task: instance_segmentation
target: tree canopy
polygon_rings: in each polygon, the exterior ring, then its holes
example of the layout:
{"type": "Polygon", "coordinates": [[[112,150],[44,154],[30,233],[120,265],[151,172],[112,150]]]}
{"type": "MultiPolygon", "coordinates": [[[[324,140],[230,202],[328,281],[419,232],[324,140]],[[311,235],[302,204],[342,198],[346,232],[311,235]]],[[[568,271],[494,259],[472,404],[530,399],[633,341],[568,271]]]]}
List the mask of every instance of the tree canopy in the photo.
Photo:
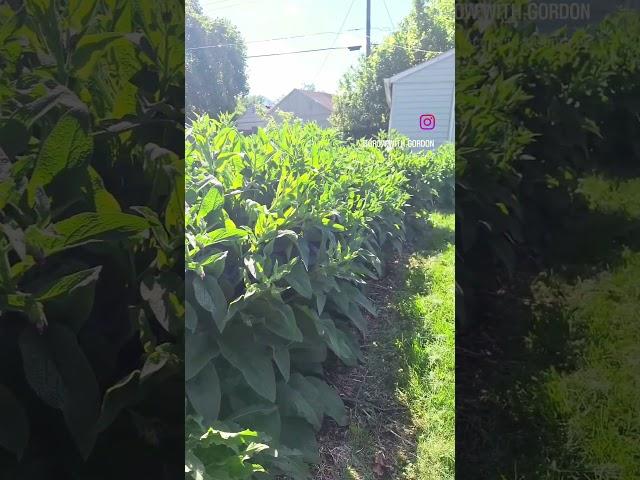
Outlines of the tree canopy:
{"type": "Polygon", "coordinates": [[[331,122],[347,137],[359,138],[376,135],[379,131],[387,129],[389,117],[389,108],[386,101],[384,86],[384,80],[406,69],[423,62],[454,47],[455,14],[453,0],[431,0],[428,4],[423,0],[415,0],[410,14],[398,25],[398,30],[386,38],[379,46],[375,47],[369,57],[362,57],[357,65],[347,72],[341,81],[338,93],[334,99],[334,112],[331,122]]]}
{"type": "Polygon", "coordinates": [[[188,0],[186,4],[186,19],[185,24],[186,46],[185,58],[186,78],[185,92],[187,112],[205,113],[214,116],[224,112],[230,112],[235,109],[238,98],[248,92],[248,86],[246,70],[246,45],[238,29],[225,19],[213,19],[205,15],[197,0],[188,0]]]}

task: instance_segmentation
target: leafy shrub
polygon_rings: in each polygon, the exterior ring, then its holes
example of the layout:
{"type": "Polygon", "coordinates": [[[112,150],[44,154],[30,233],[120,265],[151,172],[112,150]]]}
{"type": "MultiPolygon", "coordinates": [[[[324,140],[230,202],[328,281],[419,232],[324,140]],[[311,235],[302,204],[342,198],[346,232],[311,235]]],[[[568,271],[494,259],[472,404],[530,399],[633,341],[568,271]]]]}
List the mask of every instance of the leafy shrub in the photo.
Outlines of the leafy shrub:
{"type": "Polygon", "coordinates": [[[640,151],[640,130],[636,119],[640,79],[638,43],[632,40],[640,34],[640,14],[628,11],[613,15],[597,26],[574,32],[563,30],[547,36],[534,34],[530,25],[491,25],[481,30],[475,25],[458,28],[456,39],[456,163],[457,279],[469,300],[476,289],[484,289],[489,282],[514,273],[518,258],[529,258],[552,244],[553,234],[563,229],[570,214],[575,225],[585,221],[575,216],[580,210],[572,200],[580,178],[597,168],[603,171],[619,171],[631,168],[640,151]]]}
{"type": "Polygon", "coordinates": [[[249,92],[246,69],[246,45],[238,29],[227,20],[222,18],[211,18],[205,15],[199,0],[186,0],[185,37],[187,49],[185,51],[185,69],[186,73],[185,96],[186,106],[189,118],[193,112],[217,115],[221,112],[232,112],[239,97],[249,92]],[[199,48],[216,44],[219,48],[199,48]]]}
{"type": "Polygon", "coordinates": [[[454,176],[455,158],[455,149],[453,144],[444,144],[437,150],[430,150],[418,155],[405,152],[399,155],[392,155],[391,160],[403,169],[408,179],[407,190],[411,197],[410,204],[412,212],[419,212],[424,210],[443,209],[453,209],[455,200],[455,180],[454,176]]]}
{"type": "Polygon", "coordinates": [[[251,463],[253,456],[269,448],[268,445],[258,442],[258,433],[246,429],[236,432],[226,432],[211,428],[205,429],[196,419],[188,418],[186,424],[186,434],[185,449],[186,453],[185,466],[185,478],[195,480],[220,478],[219,472],[224,470],[227,474],[226,479],[233,480],[241,480],[250,478],[254,473],[264,472],[264,468],[258,464],[251,463]],[[217,472],[217,476],[212,475],[217,472]]]}
{"type": "Polygon", "coordinates": [[[406,167],[420,161],[360,145],[345,145],[333,130],[323,130],[316,126],[285,122],[282,126],[273,125],[251,136],[240,135],[225,117],[219,122],[202,116],[187,131],[186,166],[186,364],[188,413],[205,425],[217,424],[233,432],[232,424],[262,433],[271,449],[256,455],[257,463],[266,467],[270,474],[287,473],[296,478],[309,478],[307,463],[317,460],[315,434],[326,415],[341,425],[347,424],[345,408],[337,392],[323,378],[323,365],[331,356],[353,367],[360,357],[358,334],[365,334],[366,324],[361,307],[375,315],[374,304],[361,292],[366,280],[382,275],[381,252],[403,247],[405,210],[411,191],[420,191],[417,186],[410,187],[406,167]]]}
{"type": "Polygon", "coordinates": [[[161,450],[182,441],[182,403],[166,396],[166,387],[183,384],[181,352],[184,309],[182,302],[183,185],[182,180],[184,51],[179,37],[184,24],[182,7],[116,0],[86,2],[39,0],[0,5],[0,287],[0,478],[88,478],[109,478],[121,474],[127,464],[153,478],[181,466],[161,450]]]}

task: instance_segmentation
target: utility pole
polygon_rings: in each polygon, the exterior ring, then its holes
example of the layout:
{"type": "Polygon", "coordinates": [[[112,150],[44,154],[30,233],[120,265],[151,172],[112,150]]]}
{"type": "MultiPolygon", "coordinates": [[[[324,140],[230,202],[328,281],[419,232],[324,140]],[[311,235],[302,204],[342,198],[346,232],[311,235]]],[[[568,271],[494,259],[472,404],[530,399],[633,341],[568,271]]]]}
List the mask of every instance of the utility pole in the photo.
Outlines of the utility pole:
{"type": "Polygon", "coordinates": [[[368,57],[371,52],[371,0],[367,0],[366,5],[366,43],[365,56],[368,57]]]}

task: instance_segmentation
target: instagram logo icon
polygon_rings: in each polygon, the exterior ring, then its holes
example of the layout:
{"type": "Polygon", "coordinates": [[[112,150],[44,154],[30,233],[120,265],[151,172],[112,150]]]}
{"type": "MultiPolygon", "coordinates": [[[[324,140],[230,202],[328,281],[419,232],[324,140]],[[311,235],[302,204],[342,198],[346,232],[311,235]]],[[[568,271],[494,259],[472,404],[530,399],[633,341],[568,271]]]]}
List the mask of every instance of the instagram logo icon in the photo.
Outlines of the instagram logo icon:
{"type": "Polygon", "coordinates": [[[432,130],[434,129],[436,124],[436,120],[435,115],[431,114],[422,114],[419,119],[419,123],[421,131],[422,130],[432,130]]]}

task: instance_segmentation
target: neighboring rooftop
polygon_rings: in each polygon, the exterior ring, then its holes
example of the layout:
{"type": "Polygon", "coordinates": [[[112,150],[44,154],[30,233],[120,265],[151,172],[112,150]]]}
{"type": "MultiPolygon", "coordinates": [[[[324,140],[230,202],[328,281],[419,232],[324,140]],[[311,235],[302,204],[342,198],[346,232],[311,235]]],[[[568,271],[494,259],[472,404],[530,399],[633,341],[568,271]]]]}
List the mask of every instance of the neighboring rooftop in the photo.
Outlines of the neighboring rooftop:
{"type": "Polygon", "coordinates": [[[320,92],[297,89],[299,91],[315,101],[319,103],[329,110],[333,110],[333,97],[331,94],[324,92],[320,92]]]}

